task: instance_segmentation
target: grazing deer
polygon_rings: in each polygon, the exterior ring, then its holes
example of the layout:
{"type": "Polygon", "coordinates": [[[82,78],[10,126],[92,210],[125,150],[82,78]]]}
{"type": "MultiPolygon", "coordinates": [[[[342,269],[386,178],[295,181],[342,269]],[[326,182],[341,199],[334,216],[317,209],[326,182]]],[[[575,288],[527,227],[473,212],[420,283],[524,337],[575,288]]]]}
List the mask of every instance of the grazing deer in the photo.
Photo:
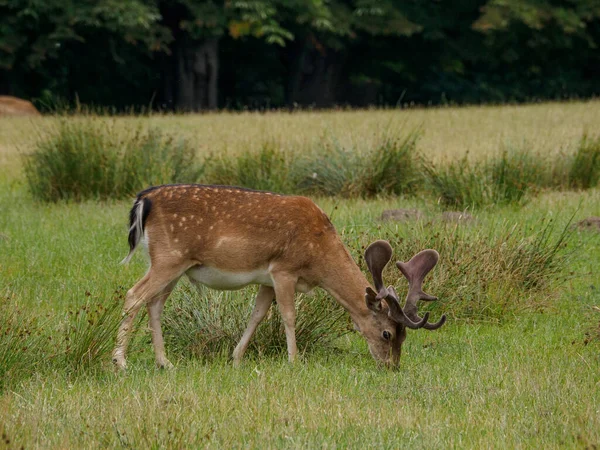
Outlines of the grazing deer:
{"type": "Polygon", "coordinates": [[[428,323],[428,312],[422,318],[417,315],[417,300],[437,300],[422,291],[423,279],[436,264],[439,256],[435,250],[423,250],[407,263],[397,263],[398,267],[408,280],[409,288],[405,307],[401,308],[395,290],[384,286],[381,273],[393,254],[391,246],[386,241],[376,241],[367,248],[365,255],[367,266],[374,278],[375,292],[344,246],[326,214],[311,199],[225,186],[185,185],[164,185],[150,188],[138,194],[130,213],[129,245],[130,252],[123,262],[128,262],[142,238],[149,252],[150,267],[145,276],[127,292],[124,308],[125,313],[118,332],[113,361],[118,368],[126,368],[125,357],[132,321],[142,305],[147,307],[157,365],[164,368],[172,366],[165,355],[160,319],[165,302],[180,277],[185,274],[192,282],[223,290],[235,290],[250,284],[260,284],[249,323],[233,353],[234,364],[240,363],[254,332],[275,299],[280,310],[285,328],[289,360],[293,361],[297,354],[295,334],[295,291],[306,292],[318,286],[326,290],[348,311],[357,328],[367,340],[370,352],[375,359],[387,365],[397,365],[407,328],[435,330],[446,321],[445,314],[436,324],[428,323]]]}

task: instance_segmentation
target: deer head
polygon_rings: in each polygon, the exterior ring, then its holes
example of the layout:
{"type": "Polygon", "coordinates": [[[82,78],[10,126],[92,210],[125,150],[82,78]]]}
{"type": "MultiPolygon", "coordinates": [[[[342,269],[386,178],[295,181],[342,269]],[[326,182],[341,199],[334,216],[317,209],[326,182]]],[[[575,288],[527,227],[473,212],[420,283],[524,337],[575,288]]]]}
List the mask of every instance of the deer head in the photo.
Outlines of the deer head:
{"type": "Polygon", "coordinates": [[[401,307],[397,294],[392,286],[386,287],[383,281],[383,270],[391,259],[393,251],[389,243],[385,241],[380,240],[371,244],[365,251],[365,260],[374,282],[375,292],[371,287],[367,287],[365,297],[367,307],[374,313],[374,319],[378,324],[374,328],[379,330],[383,329],[380,336],[366,336],[369,344],[369,348],[374,357],[380,361],[393,366],[398,364],[401,352],[401,346],[406,338],[406,328],[434,330],[442,326],[447,319],[444,314],[437,323],[428,323],[429,314],[427,311],[422,318],[417,314],[417,302],[421,300],[430,301],[437,300],[437,297],[424,293],[422,289],[423,280],[436,264],[439,258],[438,252],[431,249],[423,250],[406,263],[399,261],[396,265],[408,281],[409,285],[405,306],[401,307]],[[390,328],[385,327],[386,322],[390,328]]]}

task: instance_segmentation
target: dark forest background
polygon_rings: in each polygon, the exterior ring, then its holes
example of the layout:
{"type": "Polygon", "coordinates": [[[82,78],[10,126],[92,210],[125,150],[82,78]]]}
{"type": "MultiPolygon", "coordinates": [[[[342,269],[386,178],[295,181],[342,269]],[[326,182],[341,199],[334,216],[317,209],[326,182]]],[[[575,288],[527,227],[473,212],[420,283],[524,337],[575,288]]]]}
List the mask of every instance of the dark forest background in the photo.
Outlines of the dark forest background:
{"type": "Polygon", "coordinates": [[[132,106],[187,111],[221,108],[239,109],[246,108],[313,107],[419,104],[514,102],[569,98],[588,98],[600,94],[600,0],[213,0],[0,0],[0,93],[32,99],[41,107],[74,102],[125,109],[132,106]]]}

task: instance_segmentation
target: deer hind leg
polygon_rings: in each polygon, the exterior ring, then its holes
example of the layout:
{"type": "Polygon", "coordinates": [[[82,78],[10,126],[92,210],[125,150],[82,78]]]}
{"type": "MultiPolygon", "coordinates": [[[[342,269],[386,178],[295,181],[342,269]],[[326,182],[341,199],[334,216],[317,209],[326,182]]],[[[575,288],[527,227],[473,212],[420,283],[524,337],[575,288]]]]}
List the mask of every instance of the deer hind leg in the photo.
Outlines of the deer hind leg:
{"type": "Polygon", "coordinates": [[[172,368],[173,366],[171,362],[166,358],[163,338],[161,326],[161,317],[165,302],[177,283],[178,279],[175,279],[164,289],[160,295],[146,304],[149,318],[149,325],[151,332],[152,341],[154,348],[157,368],[172,368]]]}
{"type": "Polygon", "coordinates": [[[183,272],[172,268],[158,267],[152,266],[146,275],[133,287],[127,293],[124,308],[124,315],[117,334],[116,346],[113,352],[113,362],[118,369],[126,369],[126,352],[130,337],[131,328],[134,320],[141,307],[146,303],[151,303],[160,299],[169,285],[178,279],[183,272]]]}
{"type": "Polygon", "coordinates": [[[234,365],[238,366],[242,358],[256,329],[268,312],[273,300],[275,297],[275,292],[272,287],[261,285],[255,300],[255,304],[247,327],[241,339],[233,352],[233,359],[234,365]]]}
{"type": "Polygon", "coordinates": [[[294,362],[297,356],[297,349],[295,331],[295,320],[296,316],[295,303],[295,289],[298,278],[282,273],[273,273],[272,275],[274,282],[274,288],[278,306],[281,314],[285,329],[289,361],[294,362]]]}

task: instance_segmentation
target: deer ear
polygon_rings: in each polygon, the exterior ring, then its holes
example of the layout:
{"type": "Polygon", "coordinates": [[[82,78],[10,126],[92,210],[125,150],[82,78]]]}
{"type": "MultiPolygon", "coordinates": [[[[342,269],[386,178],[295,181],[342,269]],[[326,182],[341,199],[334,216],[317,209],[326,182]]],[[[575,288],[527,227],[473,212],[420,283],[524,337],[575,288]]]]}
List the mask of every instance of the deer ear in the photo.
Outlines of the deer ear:
{"type": "Polygon", "coordinates": [[[380,312],[382,310],[381,299],[377,299],[377,294],[369,287],[367,287],[366,290],[365,299],[367,307],[372,311],[376,312],[380,312]]]}

